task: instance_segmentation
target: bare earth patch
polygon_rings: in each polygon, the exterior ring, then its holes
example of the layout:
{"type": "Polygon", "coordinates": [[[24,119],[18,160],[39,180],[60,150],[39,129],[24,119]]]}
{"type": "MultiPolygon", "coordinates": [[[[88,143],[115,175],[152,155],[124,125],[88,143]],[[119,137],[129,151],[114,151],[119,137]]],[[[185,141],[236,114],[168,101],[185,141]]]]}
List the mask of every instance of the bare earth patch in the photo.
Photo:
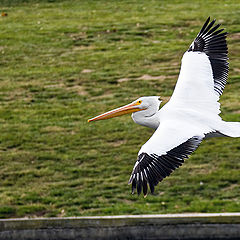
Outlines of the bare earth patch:
{"type": "Polygon", "coordinates": [[[169,101],[171,97],[170,96],[164,97],[166,96],[160,96],[160,99],[164,102],[168,102],[169,101]]]}
{"type": "Polygon", "coordinates": [[[231,39],[235,40],[239,40],[240,38],[240,33],[236,33],[232,34],[228,37],[231,39]]]}
{"type": "Polygon", "coordinates": [[[233,113],[238,114],[240,114],[240,110],[235,110],[237,111],[233,111],[233,113]]]}
{"type": "Polygon", "coordinates": [[[84,69],[80,72],[83,73],[90,73],[94,71],[91,69],[84,69]]]}
{"type": "Polygon", "coordinates": [[[62,83],[58,83],[60,84],[56,84],[46,85],[45,88],[62,88],[66,86],[62,83]]]}
{"type": "Polygon", "coordinates": [[[115,147],[117,147],[121,145],[126,144],[127,141],[125,140],[119,140],[112,142],[108,142],[109,145],[115,147]]]}
{"type": "Polygon", "coordinates": [[[240,73],[240,69],[236,68],[234,68],[233,71],[239,73],[240,73]]]}
{"type": "Polygon", "coordinates": [[[118,83],[125,82],[131,80],[130,78],[122,78],[117,80],[118,83]]]}
{"type": "Polygon", "coordinates": [[[75,51],[90,50],[92,50],[96,48],[92,45],[87,45],[89,46],[80,45],[82,46],[77,46],[72,49],[75,51]]]}
{"type": "Polygon", "coordinates": [[[57,126],[49,126],[42,128],[42,131],[45,132],[60,132],[64,131],[64,128],[57,126]]]}
{"type": "Polygon", "coordinates": [[[142,76],[136,79],[140,80],[163,80],[167,77],[163,76],[153,76],[146,74],[142,76]]]}
{"type": "Polygon", "coordinates": [[[158,76],[153,76],[146,74],[145,74],[140,77],[134,79],[132,78],[122,78],[117,80],[118,83],[126,82],[132,80],[157,80],[162,81],[168,78],[171,78],[171,76],[162,76],[164,75],[158,76]]]}
{"type": "Polygon", "coordinates": [[[69,87],[66,89],[72,91],[77,92],[78,95],[84,96],[88,95],[87,91],[85,90],[83,86],[75,85],[76,86],[69,87]]]}

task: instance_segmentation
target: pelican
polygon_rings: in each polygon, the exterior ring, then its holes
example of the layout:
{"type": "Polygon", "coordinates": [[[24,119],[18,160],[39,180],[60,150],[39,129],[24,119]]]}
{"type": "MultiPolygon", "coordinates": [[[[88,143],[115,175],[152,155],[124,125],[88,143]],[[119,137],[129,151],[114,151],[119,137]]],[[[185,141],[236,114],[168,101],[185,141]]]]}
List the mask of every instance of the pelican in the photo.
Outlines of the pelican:
{"type": "Polygon", "coordinates": [[[155,129],[154,133],[148,141],[141,147],[129,181],[132,186],[132,194],[137,190],[138,196],[142,192],[146,197],[149,187],[152,194],[154,192],[154,187],[177,168],[181,166],[184,162],[198,147],[205,138],[214,137],[240,137],[240,122],[224,122],[219,115],[220,111],[220,103],[218,102],[227,81],[229,68],[228,57],[228,51],[226,39],[227,33],[223,29],[219,29],[220,24],[215,24],[216,20],[210,21],[209,17],[188,49],[184,54],[182,58],[180,73],[173,93],[170,100],[159,110],[161,99],[157,96],[153,96],[141,97],[129,104],[97,116],[88,120],[88,122],[107,119],[131,113],[133,121],[138,124],[155,129]]]}

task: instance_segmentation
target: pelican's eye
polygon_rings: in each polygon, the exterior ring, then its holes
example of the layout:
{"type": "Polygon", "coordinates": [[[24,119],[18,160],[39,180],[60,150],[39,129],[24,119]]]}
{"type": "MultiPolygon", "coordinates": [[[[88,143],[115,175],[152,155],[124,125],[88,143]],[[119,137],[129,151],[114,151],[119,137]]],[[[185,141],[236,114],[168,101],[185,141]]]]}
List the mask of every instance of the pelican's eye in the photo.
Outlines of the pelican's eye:
{"type": "Polygon", "coordinates": [[[138,104],[141,104],[143,102],[140,100],[139,99],[138,104]]]}

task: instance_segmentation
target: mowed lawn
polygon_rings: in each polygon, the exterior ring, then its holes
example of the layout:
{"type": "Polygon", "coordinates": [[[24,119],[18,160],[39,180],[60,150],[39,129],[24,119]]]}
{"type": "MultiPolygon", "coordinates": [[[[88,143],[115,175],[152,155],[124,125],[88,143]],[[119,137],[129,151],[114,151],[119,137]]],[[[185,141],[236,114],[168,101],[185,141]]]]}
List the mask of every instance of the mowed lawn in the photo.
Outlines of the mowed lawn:
{"type": "Polygon", "coordinates": [[[240,121],[240,4],[236,1],[168,1],[146,0],[124,1],[107,0],[89,1],[85,0],[63,1],[4,1],[0,2],[0,11],[9,14],[0,18],[0,218],[17,217],[103,215],[170,213],[185,212],[233,212],[240,211],[240,139],[220,138],[206,140],[184,165],[157,186],[155,195],[141,196],[131,195],[131,188],[127,183],[139,150],[152,134],[153,130],[136,125],[129,116],[99,122],[87,123],[87,119],[114,108],[128,103],[141,96],[154,95],[161,96],[165,104],[172,94],[178,75],[182,56],[202,26],[208,15],[218,20],[229,33],[228,37],[230,64],[229,81],[221,98],[222,119],[229,121],[240,121]]]}

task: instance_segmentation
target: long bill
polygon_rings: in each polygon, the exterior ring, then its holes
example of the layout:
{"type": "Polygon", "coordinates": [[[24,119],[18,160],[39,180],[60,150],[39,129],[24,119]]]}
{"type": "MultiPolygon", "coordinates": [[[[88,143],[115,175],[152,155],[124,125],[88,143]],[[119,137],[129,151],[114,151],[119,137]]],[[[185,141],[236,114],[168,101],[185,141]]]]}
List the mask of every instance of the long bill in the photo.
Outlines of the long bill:
{"type": "Polygon", "coordinates": [[[131,113],[139,111],[144,110],[146,109],[141,109],[139,108],[139,104],[138,102],[136,103],[132,103],[107,112],[97,116],[88,120],[88,122],[94,121],[103,120],[111,118],[116,117],[130,113],[131,113]]]}

